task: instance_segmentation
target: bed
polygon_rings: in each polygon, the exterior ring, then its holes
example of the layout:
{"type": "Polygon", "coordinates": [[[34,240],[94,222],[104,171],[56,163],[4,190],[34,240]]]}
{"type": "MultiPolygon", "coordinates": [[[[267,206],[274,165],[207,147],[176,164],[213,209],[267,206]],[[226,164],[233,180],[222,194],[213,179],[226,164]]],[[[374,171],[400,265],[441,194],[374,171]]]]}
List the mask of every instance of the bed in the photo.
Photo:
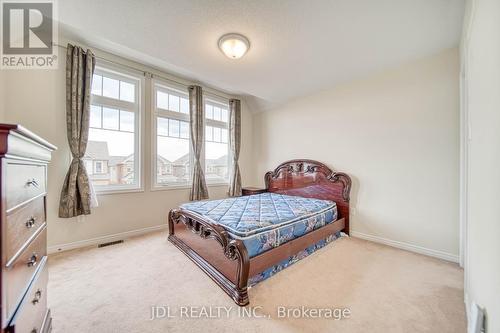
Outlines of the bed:
{"type": "Polygon", "coordinates": [[[261,194],[216,200],[190,202],[170,211],[168,219],[169,227],[169,240],[194,262],[209,276],[241,307],[249,304],[248,291],[249,287],[273,275],[297,261],[306,257],[339,237],[342,233],[349,234],[349,200],[351,180],[347,174],[333,171],[322,163],[311,160],[293,160],[282,163],[273,171],[267,172],[265,176],[266,192],[261,194]]]}

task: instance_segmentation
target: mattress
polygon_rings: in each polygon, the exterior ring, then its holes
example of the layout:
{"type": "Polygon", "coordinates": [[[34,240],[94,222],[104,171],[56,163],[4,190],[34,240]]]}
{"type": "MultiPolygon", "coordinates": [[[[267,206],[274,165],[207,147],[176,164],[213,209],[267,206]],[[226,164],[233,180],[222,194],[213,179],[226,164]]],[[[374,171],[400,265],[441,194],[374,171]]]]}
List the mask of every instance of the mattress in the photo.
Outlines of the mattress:
{"type": "Polygon", "coordinates": [[[228,233],[231,239],[241,239],[246,247],[250,258],[299,237],[332,222],[337,219],[337,208],[335,202],[324,200],[272,193],[263,193],[255,195],[213,200],[192,202],[181,205],[181,208],[195,212],[202,215],[213,223],[221,225],[228,233]]]}

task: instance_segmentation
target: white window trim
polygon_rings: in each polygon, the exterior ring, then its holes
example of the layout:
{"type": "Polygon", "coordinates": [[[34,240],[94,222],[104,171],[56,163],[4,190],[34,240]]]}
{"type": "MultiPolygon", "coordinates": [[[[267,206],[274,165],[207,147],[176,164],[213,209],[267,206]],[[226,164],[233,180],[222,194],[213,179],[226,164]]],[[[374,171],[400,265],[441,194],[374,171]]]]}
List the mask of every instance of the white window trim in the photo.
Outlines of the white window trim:
{"type": "MultiPolygon", "coordinates": [[[[173,190],[182,189],[190,189],[192,181],[191,176],[191,168],[189,172],[189,178],[185,184],[161,183],[157,183],[157,120],[158,116],[163,117],[190,122],[190,115],[188,114],[157,108],[156,91],[158,87],[168,93],[173,91],[173,95],[186,97],[189,97],[187,87],[182,85],[173,83],[157,78],[153,78],[150,85],[151,89],[150,95],[151,101],[151,183],[151,191],[173,190]]],[[[192,145],[189,143],[190,166],[192,167],[193,163],[192,158],[192,145]]]]}
{"type": "MultiPolygon", "coordinates": [[[[214,182],[206,181],[207,186],[228,186],[230,182],[230,176],[232,169],[231,160],[232,162],[232,154],[229,143],[229,117],[230,119],[229,99],[225,99],[210,93],[211,92],[203,92],[203,106],[205,107],[207,101],[213,104],[219,104],[227,108],[228,112],[228,122],[219,121],[211,119],[207,119],[205,112],[205,117],[204,132],[207,126],[218,127],[227,129],[228,133],[228,138],[227,142],[228,148],[227,154],[228,158],[228,176],[226,181],[220,182],[221,181],[214,182]]],[[[206,159],[205,153],[206,137],[206,133],[204,133],[204,140],[202,150],[202,159],[201,164],[204,171],[206,173],[205,163],[206,159]]]]}
{"type": "Polygon", "coordinates": [[[118,100],[102,96],[92,96],[92,104],[103,105],[100,103],[104,102],[108,105],[127,110],[136,110],[137,114],[135,125],[136,141],[135,139],[134,168],[137,170],[136,175],[136,184],[130,185],[117,185],[93,186],[97,195],[144,192],[144,156],[142,147],[144,143],[144,132],[143,127],[145,116],[145,80],[144,73],[139,71],[136,72],[119,65],[112,64],[106,61],[98,61],[94,74],[101,75],[104,73],[109,77],[118,79],[122,81],[137,84],[136,96],[138,103],[136,104],[130,102],[118,100]]]}

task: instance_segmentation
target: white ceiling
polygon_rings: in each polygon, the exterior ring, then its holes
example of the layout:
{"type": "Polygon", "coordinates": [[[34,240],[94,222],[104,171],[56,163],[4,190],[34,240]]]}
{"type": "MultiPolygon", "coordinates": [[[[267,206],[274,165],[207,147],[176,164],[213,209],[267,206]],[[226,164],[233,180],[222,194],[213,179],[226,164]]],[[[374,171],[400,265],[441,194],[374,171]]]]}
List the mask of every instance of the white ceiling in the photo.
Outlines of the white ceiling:
{"type": "Polygon", "coordinates": [[[101,49],[129,57],[220,89],[230,93],[245,95],[255,107],[266,109],[285,102],[292,98],[391,67],[459,45],[465,0],[256,0],[252,1],[206,0],[150,0],[146,1],[120,0],[58,0],[60,21],[87,39],[95,38],[101,49]],[[227,59],[217,48],[218,37],[228,32],[237,32],[249,37],[251,47],[247,55],[238,60],[227,59]]]}

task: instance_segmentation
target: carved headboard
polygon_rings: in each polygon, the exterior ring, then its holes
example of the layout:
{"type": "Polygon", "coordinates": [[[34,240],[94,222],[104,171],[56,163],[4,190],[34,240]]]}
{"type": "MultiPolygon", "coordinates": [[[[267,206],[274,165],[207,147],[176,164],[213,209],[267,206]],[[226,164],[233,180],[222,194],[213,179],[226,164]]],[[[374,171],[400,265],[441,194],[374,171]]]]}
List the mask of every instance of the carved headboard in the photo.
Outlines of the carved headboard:
{"type": "Polygon", "coordinates": [[[271,192],[336,201],[339,218],[345,218],[345,233],[349,234],[349,200],[351,185],[351,179],[347,174],[340,172],[335,172],[322,163],[312,160],[298,159],[285,162],[279,165],[274,171],[270,171],[265,174],[265,179],[266,189],[271,192]]]}

